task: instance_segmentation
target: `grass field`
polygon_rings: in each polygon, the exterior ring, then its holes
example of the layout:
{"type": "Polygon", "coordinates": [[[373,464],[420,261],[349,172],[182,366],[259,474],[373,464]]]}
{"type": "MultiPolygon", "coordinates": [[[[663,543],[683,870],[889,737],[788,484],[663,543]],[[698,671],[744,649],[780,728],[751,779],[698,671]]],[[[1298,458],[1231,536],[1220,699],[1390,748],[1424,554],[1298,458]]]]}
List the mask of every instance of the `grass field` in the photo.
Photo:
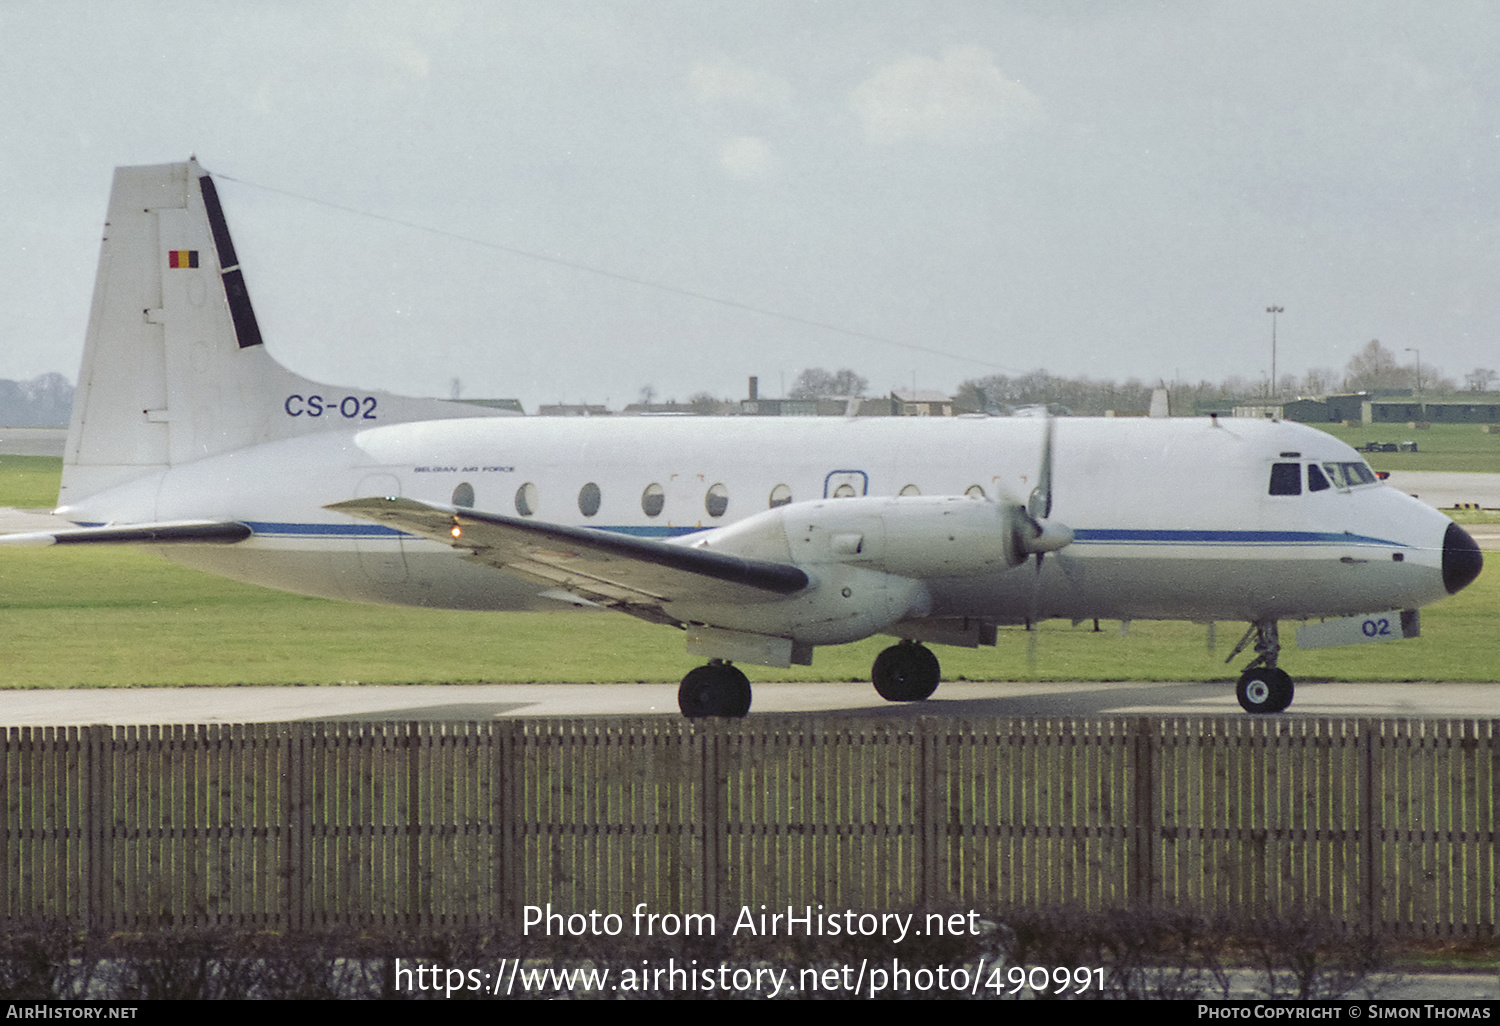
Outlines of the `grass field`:
{"type": "Polygon", "coordinates": [[[12,455],[0,455],[0,506],[24,508],[53,508],[57,502],[62,460],[56,457],[12,455]]]}
{"type": "MultiPolygon", "coordinates": [[[[214,578],[131,549],[20,549],[0,557],[0,687],[366,683],[676,681],[694,665],[678,632],[613,614],[471,613],[357,605],[292,596],[214,578]]],[[[1027,636],[1021,629],[1002,629],[998,649],[940,649],[945,679],[1096,680],[1193,680],[1229,678],[1237,671],[1222,662],[1243,626],[1220,625],[1218,656],[1208,653],[1203,626],[1138,621],[1123,635],[1117,623],[1105,622],[1100,632],[1056,620],[1042,625],[1036,667],[1027,666],[1027,636]]],[[[1491,572],[1459,595],[1423,612],[1423,638],[1412,641],[1284,654],[1284,663],[1298,679],[1492,681],[1500,678],[1500,575],[1491,572]]],[[[864,680],[884,638],[817,650],[815,667],[749,670],[754,680],[864,680]]]]}
{"type": "MultiPolygon", "coordinates": [[[[181,685],[491,682],[676,681],[699,661],[686,655],[680,633],[615,614],[494,614],[365,606],[287,595],[204,575],[130,548],[14,549],[0,554],[0,687],[89,687],[181,685]]],[[[939,649],[945,679],[1052,680],[1195,680],[1232,678],[1246,657],[1223,663],[1243,626],[1220,624],[1217,656],[1208,651],[1203,626],[1141,621],[1122,634],[1118,623],[1073,626],[1055,621],[1041,626],[1036,667],[1028,666],[1026,632],[1002,629],[998,649],[939,649]]],[[[1500,574],[1492,568],[1461,594],[1423,612],[1423,638],[1412,641],[1284,654],[1284,664],[1297,679],[1500,681],[1500,574]]],[[[749,668],[753,680],[866,680],[875,655],[889,638],[817,650],[816,666],[787,669],[749,668]]],[[[0,457],[0,506],[46,506],[55,501],[58,460],[39,457],[0,457]]]]}

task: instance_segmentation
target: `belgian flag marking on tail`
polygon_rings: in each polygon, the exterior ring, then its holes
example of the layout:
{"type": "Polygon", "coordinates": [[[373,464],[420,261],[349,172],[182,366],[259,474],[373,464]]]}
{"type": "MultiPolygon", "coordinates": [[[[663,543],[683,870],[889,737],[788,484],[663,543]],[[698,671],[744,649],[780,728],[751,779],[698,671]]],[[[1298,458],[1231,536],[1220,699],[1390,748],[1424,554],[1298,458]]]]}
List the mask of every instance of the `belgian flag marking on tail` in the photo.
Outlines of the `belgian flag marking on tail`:
{"type": "Polygon", "coordinates": [[[169,252],[169,267],[174,268],[197,268],[199,264],[199,255],[197,250],[175,250],[169,252]]]}

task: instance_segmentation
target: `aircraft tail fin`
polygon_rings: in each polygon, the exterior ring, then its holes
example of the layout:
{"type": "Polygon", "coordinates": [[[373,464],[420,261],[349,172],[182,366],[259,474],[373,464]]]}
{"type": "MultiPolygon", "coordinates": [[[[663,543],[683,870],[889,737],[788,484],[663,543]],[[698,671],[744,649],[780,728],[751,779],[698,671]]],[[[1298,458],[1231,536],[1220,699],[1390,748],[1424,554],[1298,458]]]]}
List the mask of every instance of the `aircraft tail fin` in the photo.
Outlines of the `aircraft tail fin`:
{"type": "Polygon", "coordinates": [[[432,399],[412,399],[374,391],[320,386],[283,369],[267,352],[214,182],[193,159],[185,163],[115,169],[82,364],[64,460],[60,506],[176,465],[295,435],[405,421],[497,415],[498,411],[432,399]]]}

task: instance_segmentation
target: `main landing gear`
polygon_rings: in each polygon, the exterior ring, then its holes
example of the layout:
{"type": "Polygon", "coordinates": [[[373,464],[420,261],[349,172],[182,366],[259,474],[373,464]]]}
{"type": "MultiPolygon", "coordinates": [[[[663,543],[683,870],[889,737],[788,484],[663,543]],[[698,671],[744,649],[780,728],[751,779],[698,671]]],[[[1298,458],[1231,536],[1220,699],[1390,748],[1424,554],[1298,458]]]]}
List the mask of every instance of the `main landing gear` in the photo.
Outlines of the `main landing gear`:
{"type": "Polygon", "coordinates": [[[1236,696],[1243,709],[1252,714],[1283,712],[1291,704],[1294,696],[1294,685],[1291,677],[1276,665],[1280,647],[1276,620],[1254,622],[1226,661],[1232,661],[1254,636],[1257,656],[1243,671],[1236,688],[1236,696]]]}
{"type": "MultiPolygon", "coordinates": [[[[681,713],[688,718],[716,717],[740,718],[748,714],[751,702],[751,686],[744,673],[721,658],[688,672],[681,682],[678,696],[681,713]]],[[[920,701],[932,696],[940,681],[940,665],[936,656],[920,643],[905,640],[880,652],[872,667],[872,681],[878,693],[885,699],[895,702],[920,701]]]]}
{"type": "Polygon", "coordinates": [[[924,700],[932,695],[940,682],[940,665],[936,656],[927,648],[916,642],[904,640],[898,644],[883,650],[876,659],[872,668],[872,681],[878,693],[888,701],[903,702],[924,700]]]}
{"type": "Polygon", "coordinates": [[[724,660],[715,659],[706,665],[695,668],[684,677],[679,688],[679,706],[683,715],[690,718],[713,717],[741,718],[748,714],[751,702],[751,686],[744,673],[724,660]]]}

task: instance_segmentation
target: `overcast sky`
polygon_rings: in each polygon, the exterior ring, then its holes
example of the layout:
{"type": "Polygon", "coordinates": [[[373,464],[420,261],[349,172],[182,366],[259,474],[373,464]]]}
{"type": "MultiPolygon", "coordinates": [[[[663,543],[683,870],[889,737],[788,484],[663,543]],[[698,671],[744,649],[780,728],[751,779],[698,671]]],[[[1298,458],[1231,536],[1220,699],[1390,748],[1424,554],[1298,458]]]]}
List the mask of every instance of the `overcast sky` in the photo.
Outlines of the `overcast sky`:
{"type": "Polygon", "coordinates": [[[953,390],[964,378],[1043,367],[1056,374],[1157,380],[1265,376],[1270,366],[1270,304],[1278,304],[1279,371],[1343,366],[1371,337],[1454,375],[1500,364],[1500,8],[1489,2],[872,2],[261,2],[0,2],[0,377],[77,374],[112,167],[197,158],[215,174],[270,350],[292,369],[323,382],[446,396],[457,377],[465,395],[625,405],[650,384],[663,399],[704,390],[740,398],[752,373],[775,395],[806,366],[853,367],[879,392],[902,385],[953,390]],[[591,273],[580,265],[786,315],[782,318],[591,273]]]}

